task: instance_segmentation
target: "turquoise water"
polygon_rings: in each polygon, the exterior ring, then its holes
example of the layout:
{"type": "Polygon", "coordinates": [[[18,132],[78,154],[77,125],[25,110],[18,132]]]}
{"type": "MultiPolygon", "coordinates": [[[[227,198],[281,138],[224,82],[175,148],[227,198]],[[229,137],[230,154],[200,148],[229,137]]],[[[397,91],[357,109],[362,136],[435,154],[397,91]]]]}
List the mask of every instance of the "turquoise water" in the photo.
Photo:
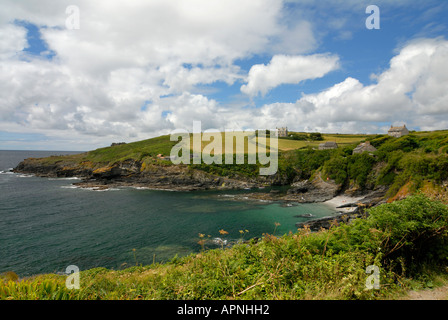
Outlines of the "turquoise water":
{"type": "MultiPolygon", "coordinates": [[[[241,236],[238,230],[249,230],[244,239],[258,237],[265,233],[273,233],[276,222],[281,224],[275,230],[276,236],[296,231],[295,223],[309,219],[295,216],[310,213],[317,217],[332,215],[334,210],[322,204],[303,204],[287,207],[280,203],[269,203],[251,200],[235,201],[234,194],[252,191],[230,191],[176,192],[129,188],[118,188],[101,191],[76,188],[71,184],[80,180],[40,178],[7,171],[27,156],[46,156],[63,152],[0,151],[0,273],[11,270],[22,276],[48,272],[63,272],[68,265],[76,265],[82,270],[94,267],[118,269],[138,264],[167,261],[177,255],[181,256],[201,250],[198,233],[210,235],[210,239],[221,236],[230,242],[238,240],[241,236]],[[230,234],[223,236],[218,233],[222,228],[230,234]]],[[[212,249],[218,245],[210,242],[207,246],[212,249]]]]}

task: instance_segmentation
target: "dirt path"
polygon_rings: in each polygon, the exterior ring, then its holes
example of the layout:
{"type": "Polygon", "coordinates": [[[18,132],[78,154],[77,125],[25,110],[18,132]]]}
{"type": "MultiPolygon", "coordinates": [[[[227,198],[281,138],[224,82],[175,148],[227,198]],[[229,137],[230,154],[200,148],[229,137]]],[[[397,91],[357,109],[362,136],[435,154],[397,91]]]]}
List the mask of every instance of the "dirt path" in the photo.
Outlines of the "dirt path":
{"type": "Polygon", "coordinates": [[[448,285],[447,285],[434,289],[429,289],[419,290],[417,291],[413,290],[408,293],[408,295],[403,297],[402,300],[448,300],[448,285]]]}

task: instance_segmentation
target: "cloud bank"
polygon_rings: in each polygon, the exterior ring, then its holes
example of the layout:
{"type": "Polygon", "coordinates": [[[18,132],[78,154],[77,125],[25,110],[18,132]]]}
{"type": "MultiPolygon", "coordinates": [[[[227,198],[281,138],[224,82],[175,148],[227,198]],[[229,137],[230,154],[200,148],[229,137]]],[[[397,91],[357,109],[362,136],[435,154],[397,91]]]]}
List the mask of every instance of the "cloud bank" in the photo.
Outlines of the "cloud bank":
{"type": "MultiPolygon", "coordinates": [[[[376,83],[365,85],[353,75],[316,93],[305,94],[294,102],[251,104],[251,98],[267,95],[271,90],[286,84],[301,84],[324,77],[345,67],[338,52],[319,53],[319,35],[311,16],[307,17],[309,3],[304,1],[305,11],[289,11],[289,3],[280,0],[230,1],[136,0],[131,3],[120,1],[38,1],[22,1],[4,0],[0,5],[0,132],[45,136],[40,142],[32,141],[35,146],[52,144],[56,148],[84,150],[109,144],[113,141],[134,141],[168,133],[177,128],[191,129],[193,120],[202,122],[202,129],[272,128],[285,125],[294,130],[333,132],[378,132],[385,129],[381,123],[406,122],[410,128],[417,125],[422,129],[438,129],[447,127],[448,97],[448,74],[445,70],[448,56],[448,42],[443,38],[423,38],[404,43],[391,60],[388,68],[373,76],[376,83]],[[80,30],[70,30],[65,27],[66,7],[74,4],[80,8],[80,30]],[[233,87],[234,102],[222,101],[211,93],[233,87]],[[241,62],[260,56],[269,57],[266,63],[258,63],[243,69],[241,62]],[[40,33],[32,35],[26,24],[35,26],[40,33]],[[43,44],[40,49],[33,43],[37,39],[43,44]]],[[[333,18],[329,20],[338,33],[346,31],[347,21],[333,18]]],[[[20,140],[10,142],[20,147],[20,140]]],[[[349,7],[357,6],[354,0],[349,7]]],[[[1,147],[9,147],[6,141],[1,147]]]]}
{"type": "Polygon", "coordinates": [[[448,74],[445,70],[448,56],[448,40],[440,39],[420,39],[412,41],[403,47],[396,56],[391,59],[389,68],[380,74],[374,75],[376,83],[365,86],[357,79],[349,77],[342,82],[318,93],[305,95],[294,103],[276,103],[263,106],[259,117],[253,120],[268,125],[269,121],[287,124],[289,127],[307,131],[317,130],[321,131],[347,133],[354,132],[373,132],[377,126],[372,122],[407,123],[411,126],[419,125],[422,130],[430,130],[448,127],[448,122],[445,116],[448,111],[448,74]]]}

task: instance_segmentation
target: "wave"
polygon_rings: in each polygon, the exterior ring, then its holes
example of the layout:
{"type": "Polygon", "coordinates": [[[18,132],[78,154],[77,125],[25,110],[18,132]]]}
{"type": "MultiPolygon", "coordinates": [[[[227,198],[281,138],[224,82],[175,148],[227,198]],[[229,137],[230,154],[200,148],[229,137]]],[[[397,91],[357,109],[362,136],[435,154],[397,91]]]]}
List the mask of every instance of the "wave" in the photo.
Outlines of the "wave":
{"type": "Polygon", "coordinates": [[[7,170],[4,171],[2,170],[1,169],[0,174],[15,174],[15,173],[11,171],[5,171],[7,170]]]}
{"type": "Polygon", "coordinates": [[[34,175],[30,174],[19,174],[18,177],[23,178],[27,178],[34,177],[34,175]]]}
{"type": "Polygon", "coordinates": [[[81,180],[81,178],[77,177],[62,177],[60,178],[49,178],[47,179],[52,181],[55,180],[81,180]]]}
{"type": "Polygon", "coordinates": [[[81,189],[85,190],[98,192],[113,191],[118,191],[121,189],[117,188],[108,188],[92,187],[78,187],[81,189]]]}
{"type": "Polygon", "coordinates": [[[98,192],[109,191],[118,191],[121,189],[117,188],[109,188],[91,187],[84,187],[72,184],[72,185],[65,186],[61,186],[60,188],[67,189],[80,189],[85,190],[98,192]]]}
{"type": "Polygon", "coordinates": [[[81,187],[74,185],[69,185],[67,186],[62,186],[59,188],[68,189],[77,189],[81,187]]]}

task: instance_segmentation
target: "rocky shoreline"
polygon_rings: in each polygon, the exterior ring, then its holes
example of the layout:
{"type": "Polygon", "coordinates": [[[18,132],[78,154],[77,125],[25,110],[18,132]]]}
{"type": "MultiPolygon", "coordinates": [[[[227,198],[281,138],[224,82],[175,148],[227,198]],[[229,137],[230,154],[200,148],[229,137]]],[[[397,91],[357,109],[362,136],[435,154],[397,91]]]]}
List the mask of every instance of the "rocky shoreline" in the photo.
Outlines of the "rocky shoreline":
{"type": "Polygon", "coordinates": [[[144,167],[138,161],[126,161],[112,166],[95,168],[85,164],[75,164],[68,162],[62,162],[47,164],[38,159],[29,158],[21,162],[13,171],[18,173],[33,174],[40,177],[77,177],[83,180],[73,184],[78,187],[101,191],[111,188],[124,187],[131,187],[175,191],[220,190],[255,190],[252,192],[235,195],[234,200],[259,200],[267,202],[281,202],[288,206],[298,203],[324,203],[329,205],[339,212],[337,215],[297,223],[295,227],[300,228],[307,226],[314,231],[323,228],[329,228],[333,223],[349,222],[353,219],[365,215],[364,209],[381,203],[387,190],[386,188],[380,188],[376,190],[352,192],[354,190],[342,190],[342,186],[337,184],[330,180],[323,180],[318,173],[313,179],[302,181],[296,181],[289,185],[284,182],[280,176],[262,176],[255,178],[239,177],[229,178],[215,175],[183,165],[175,166],[168,165],[164,166],[156,165],[144,167]],[[286,186],[285,191],[274,188],[267,188],[275,185],[286,186]],[[266,192],[262,191],[266,187],[266,192]]]}
{"type": "Polygon", "coordinates": [[[359,197],[353,197],[341,195],[323,203],[331,205],[338,213],[333,216],[329,216],[296,223],[297,229],[306,227],[313,231],[317,231],[321,229],[330,229],[333,225],[337,225],[340,223],[349,223],[355,219],[360,218],[366,218],[368,215],[367,209],[381,204],[387,202],[384,198],[388,188],[381,188],[369,192],[363,196],[359,197]]]}
{"type": "Polygon", "coordinates": [[[93,167],[89,164],[75,164],[68,162],[61,162],[49,165],[41,162],[40,159],[29,158],[18,164],[13,170],[13,172],[29,174],[33,174],[40,177],[48,177],[52,178],[61,177],[78,177],[83,180],[75,184],[79,187],[86,188],[92,188],[100,190],[124,186],[145,187],[153,189],[184,191],[207,190],[221,190],[255,188],[266,185],[266,182],[222,177],[199,170],[191,168],[185,165],[173,166],[168,165],[164,166],[154,165],[146,166],[143,171],[142,163],[135,161],[126,161],[109,166],[101,167],[93,167]]]}

